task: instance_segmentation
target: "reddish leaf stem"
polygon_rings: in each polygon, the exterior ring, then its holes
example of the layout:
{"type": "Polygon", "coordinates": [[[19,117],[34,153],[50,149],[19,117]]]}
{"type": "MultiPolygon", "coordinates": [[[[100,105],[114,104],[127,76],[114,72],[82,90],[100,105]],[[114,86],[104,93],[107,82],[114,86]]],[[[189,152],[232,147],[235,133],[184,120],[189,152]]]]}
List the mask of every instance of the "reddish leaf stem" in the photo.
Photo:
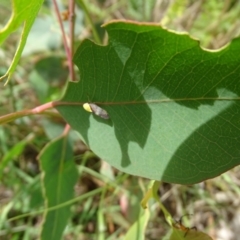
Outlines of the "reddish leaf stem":
{"type": "Polygon", "coordinates": [[[67,136],[68,134],[71,129],[70,125],[68,124],[66,124],[64,130],[62,134],[63,136],[67,136]]]}
{"type": "Polygon", "coordinates": [[[33,115],[37,114],[41,114],[48,109],[54,107],[54,102],[50,102],[43,105],[37,107],[33,109],[29,109],[16,112],[5,115],[0,117],[0,124],[2,124],[10,122],[15,120],[21,117],[33,115]]]}
{"type": "Polygon", "coordinates": [[[60,25],[61,33],[62,31],[63,42],[65,50],[67,56],[68,64],[70,75],[71,80],[75,79],[74,78],[74,74],[72,59],[72,53],[69,47],[67,42],[67,38],[65,33],[63,25],[62,20],[56,0],[53,0],[53,3],[54,7],[57,17],[58,20],[60,25]]]}
{"type": "MultiPolygon", "coordinates": [[[[55,102],[50,102],[37,107],[32,109],[24,110],[17,112],[8,114],[1,117],[0,118],[0,124],[6,123],[14,120],[21,117],[38,114],[42,114],[45,111],[51,108],[58,106],[70,105],[71,106],[81,106],[85,103],[83,102],[71,102],[57,101],[53,101],[55,102]]],[[[235,98],[230,98],[226,97],[226,98],[204,97],[206,98],[201,98],[171,99],[160,99],[143,101],[139,101],[111,102],[95,102],[96,104],[103,105],[127,105],[146,104],[160,104],[173,102],[194,101],[208,100],[229,101],[240,100],[240,98],[239,97],[235,98]]]]}

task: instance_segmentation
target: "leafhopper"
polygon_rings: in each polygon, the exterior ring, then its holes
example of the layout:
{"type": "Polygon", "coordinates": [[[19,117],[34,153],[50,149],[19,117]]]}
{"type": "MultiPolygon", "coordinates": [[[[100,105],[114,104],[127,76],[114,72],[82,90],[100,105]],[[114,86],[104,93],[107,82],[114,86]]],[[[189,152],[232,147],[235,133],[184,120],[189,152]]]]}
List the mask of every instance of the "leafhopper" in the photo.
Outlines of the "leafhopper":
{"type": "Polygon", "coordinates": [[[105,110],[93,103],[85,103],[84,102],[83,107],[86,111],[91,112],[100,117],[104,119],[108,119],[110,118],[108,114],[105,110]]]}

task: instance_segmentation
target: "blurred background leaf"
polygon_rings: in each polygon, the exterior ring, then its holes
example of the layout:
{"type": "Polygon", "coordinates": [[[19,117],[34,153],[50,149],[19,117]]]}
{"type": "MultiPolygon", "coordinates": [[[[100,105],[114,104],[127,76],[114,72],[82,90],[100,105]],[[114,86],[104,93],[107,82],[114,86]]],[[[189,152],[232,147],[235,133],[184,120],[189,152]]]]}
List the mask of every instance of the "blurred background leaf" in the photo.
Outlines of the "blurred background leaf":
{"type": "MultiPolygon", "coordinates": [[[[40,154],[39,159],[43,177],[42,183],[46,209],[59,205],[73,198],[73,190],[78,178],[78,174],[73,160],[73,156],[72,145],[69,141],[67,137],[62,137],[52,142],[45,147],[40,154]]],[[[41,233],[41,239],[43,240],[51,238],[52,239],[61,239],[62,235],[67,223],[69,218],[71,215],[70,206],[66,206],[64,207],[60,207],[54,210],[50,211],[46,210],[44,216],[44,220],[41,233]]]]}

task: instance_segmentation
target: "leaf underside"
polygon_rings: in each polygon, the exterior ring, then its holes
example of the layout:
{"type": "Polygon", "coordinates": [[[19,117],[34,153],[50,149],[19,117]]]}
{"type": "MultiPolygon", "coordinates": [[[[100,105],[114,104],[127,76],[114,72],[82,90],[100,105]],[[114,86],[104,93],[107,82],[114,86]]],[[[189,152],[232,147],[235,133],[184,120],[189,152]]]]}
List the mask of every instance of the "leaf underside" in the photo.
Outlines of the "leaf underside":
{"type": "Polygon", "coordinates": [[[69,104],[56,107],[69,124],[80,133],[82,139],[99,156],[115,167],[127,173],[161,181],[184,184],[193,184],[218,175],[232,168],[240,163],[240,106],[239,102],[240,88],[240,39],[235,39],[226,47],[218,51],[204,50],[199,46],[199,42],[191,38],[186,34],[178,34],[162,28],[158,25],[117,21],[104,26],[109,36],[109,42],[107,46],[100,46],[86,39],[75,52],[74,62],[79,68],[81,80],[77,83],[70,82],[64,96],[61,100],[69,104]],[[108,112],[110,119],[106,120],[85,111],[81,105],[86,102],[95,103],[108,112]]]}

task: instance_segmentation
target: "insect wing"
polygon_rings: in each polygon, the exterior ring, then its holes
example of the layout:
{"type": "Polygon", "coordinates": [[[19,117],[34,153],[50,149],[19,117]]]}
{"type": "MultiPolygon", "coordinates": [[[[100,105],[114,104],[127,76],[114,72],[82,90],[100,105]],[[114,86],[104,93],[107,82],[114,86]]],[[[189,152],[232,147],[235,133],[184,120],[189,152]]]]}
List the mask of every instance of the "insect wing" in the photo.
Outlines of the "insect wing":
{"type": "Polygon", "coordinates": [[[109,116],[107,112],[106,111],[95,104],[91,103],[89,103],[91,109],[94,114],[104,119],[109,119],[109,116]]]}

